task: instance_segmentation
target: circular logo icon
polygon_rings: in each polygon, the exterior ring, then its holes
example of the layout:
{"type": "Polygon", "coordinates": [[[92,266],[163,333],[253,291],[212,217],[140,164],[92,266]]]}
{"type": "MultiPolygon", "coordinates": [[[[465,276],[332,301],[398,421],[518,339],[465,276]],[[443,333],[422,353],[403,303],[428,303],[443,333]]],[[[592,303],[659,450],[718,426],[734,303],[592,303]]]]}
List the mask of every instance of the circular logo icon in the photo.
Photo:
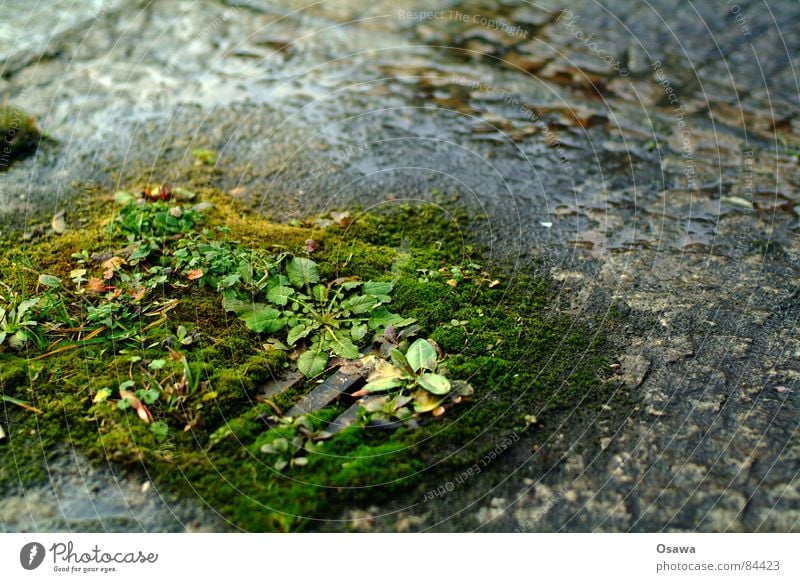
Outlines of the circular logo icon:
{"type": "Polygon", "coordinates": [[[31,542],[24,545],[20,552],[20,562],[23,568],[27,570],[33,570],[41,565],[45,557],[45,549],[43,545],[37,542],[31,542]]]}

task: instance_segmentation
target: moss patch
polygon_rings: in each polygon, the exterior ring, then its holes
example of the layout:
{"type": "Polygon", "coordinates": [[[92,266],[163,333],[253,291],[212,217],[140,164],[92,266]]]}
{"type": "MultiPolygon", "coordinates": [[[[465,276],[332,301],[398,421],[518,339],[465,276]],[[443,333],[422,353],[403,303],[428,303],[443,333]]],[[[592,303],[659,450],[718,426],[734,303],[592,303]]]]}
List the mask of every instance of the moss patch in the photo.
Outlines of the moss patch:
{"type": "MultiPolygon", "coordinates": [[[[380,505],[436,482],[475,462],[509,432],[525,430],[527,413],[544,411],[554,416],[579,405],[589,410],[608,400],[614,387],[603,382],[607,348],[584,327],[558,311],[550,282],[543,278],[505,275],[480,266],[480,255],[464,242],[465,217],[422,207],[406,206],[386,215],[358,217],[348,226],[290,226],[273,224],[246,212],[219,192],[207,191],[202,198],[215,204],[206,214],[207,228],[225,227],[226,236],[252,246],[303,253],[308,239],[315,240],[314,260],[321,265],[324,277],[345,276],[394,282],[392,311],[418,319],[421,337],[434,338],[446,353],[450,378],[469,381],[476,389],[472,402],[457,406],[442,417],[423,419],[419,428],[391,432],[355,426],[320,444],[305,464],[278,472],[260,447],[276,437],[294,438],[296,431],[264,423],[276,406],[285,410],[314,385],[303,385],[266,404],[253,399],[259,387],[292,365],[283,353],[263,349],[266,338],[248,331],[240,321],[225,313],[216,294],[198,287],[163,287],[164,297],[180,301],[146,341],[119,346],[91,342],[59,353],[57,341],[40,353],[19,354],[0,346],[0,385],[4,393],[26,401],[44,411],[38,415],[8,404],[0,418],[10,436],[0,466],[0,491],[43,479],[29,451],[53,451],[64,442],[96,460],[107,459],[136,471],[143,467],[160,488],[181,496],[199,496],[237,528],[252,531],[291,531],[319,528],[319,520],[339,516],[344,509],[361,505],[380,505]],[[153,416],[171,428],[167,435],[152,431],[131,407],[121,411],[113,401],[98,397],[129,379],[133,369],[164,357],[166,344],[174,346],[180,326],[197,335],[192,343],[175,348],[186,355],[188,373],[196,385],[190,398],[174,410],[151,405],[153,416]]],[[[85,210],[90,218],[82,230],[25,243],[13,238],[0,246],[0,274],[4,281],[18,281],[28,294],[41,292],[38,273],[52,274],[67,280],[76,266],[72,254],[80,248],[99,253],[110,250],[102,213],[108,197],[96,196],[85,210]]],[[[320,428],[346,408],[340,403],[325,408],[310,421],[320,428]]],[[[176,378],[182,374],[180,364],[173,361],[176,378]]]]}

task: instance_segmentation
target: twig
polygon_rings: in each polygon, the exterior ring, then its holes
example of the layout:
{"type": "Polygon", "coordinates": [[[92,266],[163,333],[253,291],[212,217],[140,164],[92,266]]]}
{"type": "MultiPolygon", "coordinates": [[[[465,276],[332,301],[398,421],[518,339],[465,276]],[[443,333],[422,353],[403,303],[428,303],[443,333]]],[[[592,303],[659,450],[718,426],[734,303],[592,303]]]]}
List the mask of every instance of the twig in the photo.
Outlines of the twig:
{"type": "Polygon", "coordinates": [[[20,400],[4,395],[0,395],[0,400],[1,400],[15,404],[31,412],[39,414],[43,414],[43,411],[40,410],[20,400]]]}

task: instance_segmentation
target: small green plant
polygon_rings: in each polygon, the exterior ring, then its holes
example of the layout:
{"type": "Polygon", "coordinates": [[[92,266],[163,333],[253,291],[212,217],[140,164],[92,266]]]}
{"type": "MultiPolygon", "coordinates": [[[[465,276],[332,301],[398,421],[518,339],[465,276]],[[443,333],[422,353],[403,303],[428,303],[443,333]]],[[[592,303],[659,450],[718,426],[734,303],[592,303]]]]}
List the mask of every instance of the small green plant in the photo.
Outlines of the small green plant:
{"type": "Polygon", "coordinates": [[[450,393],[453,387],[449,379],[445,376],[446,370],[440,361],[441,353],[432,341],[421,338],[413,342],[404,354],[399,348],[391,348],[389,355],[390,360],[379,358],[375,360],[373,370],[367,380],[367,384],[353,396],[360,396],[385,392],[398,393],[394,400],[385,402],[384,406],[394,413],[401,412],[403,417],[408,415],[401,409],[413,399],[415,412],[422,413],[436,410],[450,393]]]}
{"type": "Polygon", "coordinates": [[[42,299],[38,297],[23,299],[20,295],[9,293],[9,297],[0,297],[0,345],[6,344],[13,349],[18,350],[22,349],[26,343],[32,340],[38,345],[43,345],[43,339],[37,328],[41,325],[32,311],[42,299]]]}
{"type": "Polygon", "coordinates": [[[225,297],[224,307],[242,319],[249,329],[258,333],[273,334],[287,329],[286,341],[291,347],[303,342],[307,348],[298,358],[298,368],[306,377],[314,377],[325,371],[331,354],[347,359],[359,358],[359,346],[370,332],[381,333],[388,326],[400,327],[414,322],[389,311],[385,306],[391,299],[392,284],[388,282],[360,281],[337,279],[327,284],[321,283],[319,266],[310,259],[295,257],[285,263],[282,271],[265,282],[266,302],[244,301],[234,296],[225,297]]]}
{"type": "Polygon", "coordinates": [[[268,441],[259,448],[261,453],[275,457],[273,468],[277,471],[281,471],[287,467],[302,467],[308,463],[308,455],[316,452],[325,444],[317,440],[319,435],[310,419],[304,415],[292,418],[284,417],[279,419],[273,416],[271,420],[277,425],[265,435],[268,441]]]}

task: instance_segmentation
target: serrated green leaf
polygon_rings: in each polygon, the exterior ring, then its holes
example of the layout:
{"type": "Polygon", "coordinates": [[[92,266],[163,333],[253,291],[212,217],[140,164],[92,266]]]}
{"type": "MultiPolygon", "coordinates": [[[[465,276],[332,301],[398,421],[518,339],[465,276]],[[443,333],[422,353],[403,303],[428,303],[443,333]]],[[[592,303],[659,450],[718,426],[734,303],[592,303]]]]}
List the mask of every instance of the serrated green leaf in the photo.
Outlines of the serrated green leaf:
{"type": "Polygon", "coordinates": [[[356,314],[361,314],[369,312],[379,305],[379,301],[372,297],[364,295],[356,295],[348,298],[341,303],[341,307],[356,314]]]}
{"type": "Polygon", "coordinates": [[[329,331],[328,335],[332,351],[337,355],[343,358],[350,359],[356,359],[359,355],[359,350],[352,342],[348,336],[343,331],[331,332],[329,331]]]}
{"type": "Polygon", "coordinates": [[[376,331],[381,331],[390,325],[396,325],[404,319],[396,314],[390,312],[385,307],[381,307],[374,310],[369,320],[368,324],[370,328],[376,331]]]}
{"type": "Polygon", "coordinates": [[[299,288],[309,284],[320,282],[319,267],[315,262],[304,258],[295,257],[286,265],[286,273],[292,285],[299,288]]]}
{"type": "Polygon", "coordinates": [[[414,371],[418,372],[423,369],[431,370],[435,370],[437,365],[438,356],[435,349],[428,340],[421,338],[413,343],[407,351],[406,358],[414,371]]]}
{"type": "Polygon", "coordinates": [[[250,330],[259,333],[264,333],[268,334],[273,333],[281,329],[285,326],[285,321],[281,316],[280,311],[262,304],[254,304],[252,312],[239,316],[250,330]]]}
{"type": "Polygon", "coordinates": [[[305,376],[309,378],[315,377],[322,373],[327,368],[328,358],[327,353],[315,347],[301,354],[297,362],[299,371],[305,376]]]}
{"type": "Polygon", "coordinates": [[[392,289],[392,283],[388,282],[382,282],[368,281],[363,283],[362,293],[366,295],[379,296],[388,296],[392,289]]]}
{"type": "Polygon", "coordinates": [[[418,384],[431,393],[437,395],[443,395],[448,393],[451,389],[451,385],[448,379],[441,375],[432,373],[428,373],[420,376],[417,379],[418,384]]]}
{"type": "Polygon", "coordinates": [[[282,306],[286,306],[294,292],[293,288],[280,285],[273,286],[275,287],[270,287],[267,292],[267,299],[276,304],[282,306]]]}
{"type": "Polygon", "coordinates": [[[288,334],[287,339],[288,344],[292,345],[296,343],[298,340],[308,336],[308,334],[314,330],[314,326],[308,326],[304,324],[298,324],[291,328],[288,334]]]}
{"type": "Polygon", "coordinates": [[[241,277],[239,273],[236,273],[225,276],[222,280],[222,287],[232,287],[239,283],[241,277]]]}
{"type": "Polygon", "coordinates": [[[327,299],[327,290],[325,286],[321,284],[316,284],[312,289],[312,296],[316,301],[320,303],[324,303],[327,299]]]}

